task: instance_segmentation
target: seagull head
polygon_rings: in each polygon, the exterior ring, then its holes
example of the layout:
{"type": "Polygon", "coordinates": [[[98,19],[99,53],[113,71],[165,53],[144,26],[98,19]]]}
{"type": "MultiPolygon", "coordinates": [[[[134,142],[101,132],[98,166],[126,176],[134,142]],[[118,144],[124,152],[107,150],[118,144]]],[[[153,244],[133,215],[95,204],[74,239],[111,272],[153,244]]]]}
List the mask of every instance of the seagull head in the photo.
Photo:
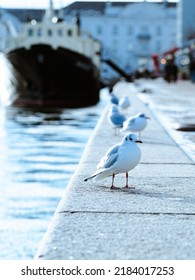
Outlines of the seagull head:
{"type": "Polygon", "coordinates": [[[146,119],[151,119],[145,115],[147,114],[141,113],[138,115],[138,117],[146,119]]]}
{"type": "Polygon", "coordinates": [[[140,140],[138,140],[137,136],[135,134],[129,133],[131,134],[127,134],[123,139],[123,143],[127,143],[128,142],[132,143],[133,142],[138,143],[142,143],[142,141],[140,140]]]}

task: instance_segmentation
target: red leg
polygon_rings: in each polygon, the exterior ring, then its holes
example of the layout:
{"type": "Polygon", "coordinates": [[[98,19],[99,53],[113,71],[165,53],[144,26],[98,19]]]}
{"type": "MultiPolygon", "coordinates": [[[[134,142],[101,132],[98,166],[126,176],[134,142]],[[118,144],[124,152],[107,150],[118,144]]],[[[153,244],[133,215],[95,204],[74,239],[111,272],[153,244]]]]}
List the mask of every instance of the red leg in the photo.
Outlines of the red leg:
{"type": "Polygon", "coordinates": [[[130,189],[135,189],[135,187],[131,186],[128,185],[128,172],[126,172],[126,184],[125,188],[130,189]]]}
{"type": "Polygon", "coordinates": [[[129,188],[128,183],[128,172],[126,172],[126,186],[124,187],[129,188]]]}
{"type": "Polygon", "coordinates": [[[118,188],[114,186],[114,182],[115,174],[113,172],[112,178],[112,182],[111,189],[118,189],[118,188]]]}

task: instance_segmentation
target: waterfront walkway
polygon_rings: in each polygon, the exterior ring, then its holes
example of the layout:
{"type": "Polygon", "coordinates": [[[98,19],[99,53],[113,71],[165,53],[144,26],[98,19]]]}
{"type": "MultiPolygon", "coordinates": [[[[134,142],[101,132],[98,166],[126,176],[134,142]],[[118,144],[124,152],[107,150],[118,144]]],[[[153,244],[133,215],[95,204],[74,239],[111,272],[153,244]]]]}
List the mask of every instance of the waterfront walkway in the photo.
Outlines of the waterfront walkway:
{"type": "MultiPolygon", "coordinates": [[[[157,259],[161,260],[182,259],[195,259],[195,167],[193,163],[171,138],[145,105],[139,99],[133,90],[130,84],[122,83],[117,86],[121,95],[129,95],[132,104],[128,114],[133,115],[139,112],[144,112],[151,118],[147,127],[143,132],[143,144],[140,144],[142,155],[140,164],[130,172],[130,184],[136,188],[132,190],[110,190],[111,178],[97,182],[90,181],[84,182],[85,178],[93,173],[99,160],[111,145],[120,142],[124,134],[115,135],[107,120],[107,107],[101,117],[87,145],[78,167],[67,187],[63,198],[55,213],[48,230],[34,259],[95,260],[124,260],[131,259],[138,260],[157,259]]],[[[116,186],[123,187],[125,183],[125,174],[121,174],[116,177],[116,186]]]]}

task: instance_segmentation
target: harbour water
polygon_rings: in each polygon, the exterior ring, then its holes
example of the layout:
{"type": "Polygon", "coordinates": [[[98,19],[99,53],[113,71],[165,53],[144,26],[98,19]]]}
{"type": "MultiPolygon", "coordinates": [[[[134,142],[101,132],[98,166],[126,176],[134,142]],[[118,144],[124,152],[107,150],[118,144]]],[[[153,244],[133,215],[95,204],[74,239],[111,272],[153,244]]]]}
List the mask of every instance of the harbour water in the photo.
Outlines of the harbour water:
{"type": "Polygon", "coordinates": [[[35,110],[15,108],[11,106],[7,106],[9,103],[8,97],[10,92],[6,77],[8,73],[2,62],[0,66],[1,71],[0,92],[1,99],[0,112],[0,205],[0,259],[32,259],[46,230],[54,212],[79,161],[88,139],[99,118],[101,112],[105,106],[107,94],[106,90],[101,91],[101,101],[95,106],[79,109],[71,109],[35,110]]]}
{"type": "Polygon", "coordinates": [[[24,110],[9,107],[0,109],[0,151],[1,155],[0,160],[0,209],[0,259],[25,259],[32,258],[55,210],[65,190],[67,184],[79,161],[89,136],[97,121],[101,111],[101,103],[98,106],[85,109],[80,109],[44,112],[24,110]]]}

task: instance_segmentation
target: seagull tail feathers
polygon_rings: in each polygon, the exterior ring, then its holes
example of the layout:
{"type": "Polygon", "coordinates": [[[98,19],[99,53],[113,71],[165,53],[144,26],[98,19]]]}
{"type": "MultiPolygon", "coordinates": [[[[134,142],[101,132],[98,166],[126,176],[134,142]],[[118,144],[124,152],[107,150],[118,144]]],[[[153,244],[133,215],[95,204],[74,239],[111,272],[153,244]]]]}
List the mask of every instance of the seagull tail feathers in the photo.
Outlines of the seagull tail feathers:
{"type": "Polygon", "coordinates": [[[83,180],[85,181],[85,182],[89,180],[93,179],[98,175],[96,174],[93,175],[83,180]]]}
{"type": "Polygon", "coordinates": [[[101,180],[107,177],[107,175],[102,171],[103,172],[96,173],[85,179],[83,180],[86,181],[93,179],[96,181],[101,180]]]}

